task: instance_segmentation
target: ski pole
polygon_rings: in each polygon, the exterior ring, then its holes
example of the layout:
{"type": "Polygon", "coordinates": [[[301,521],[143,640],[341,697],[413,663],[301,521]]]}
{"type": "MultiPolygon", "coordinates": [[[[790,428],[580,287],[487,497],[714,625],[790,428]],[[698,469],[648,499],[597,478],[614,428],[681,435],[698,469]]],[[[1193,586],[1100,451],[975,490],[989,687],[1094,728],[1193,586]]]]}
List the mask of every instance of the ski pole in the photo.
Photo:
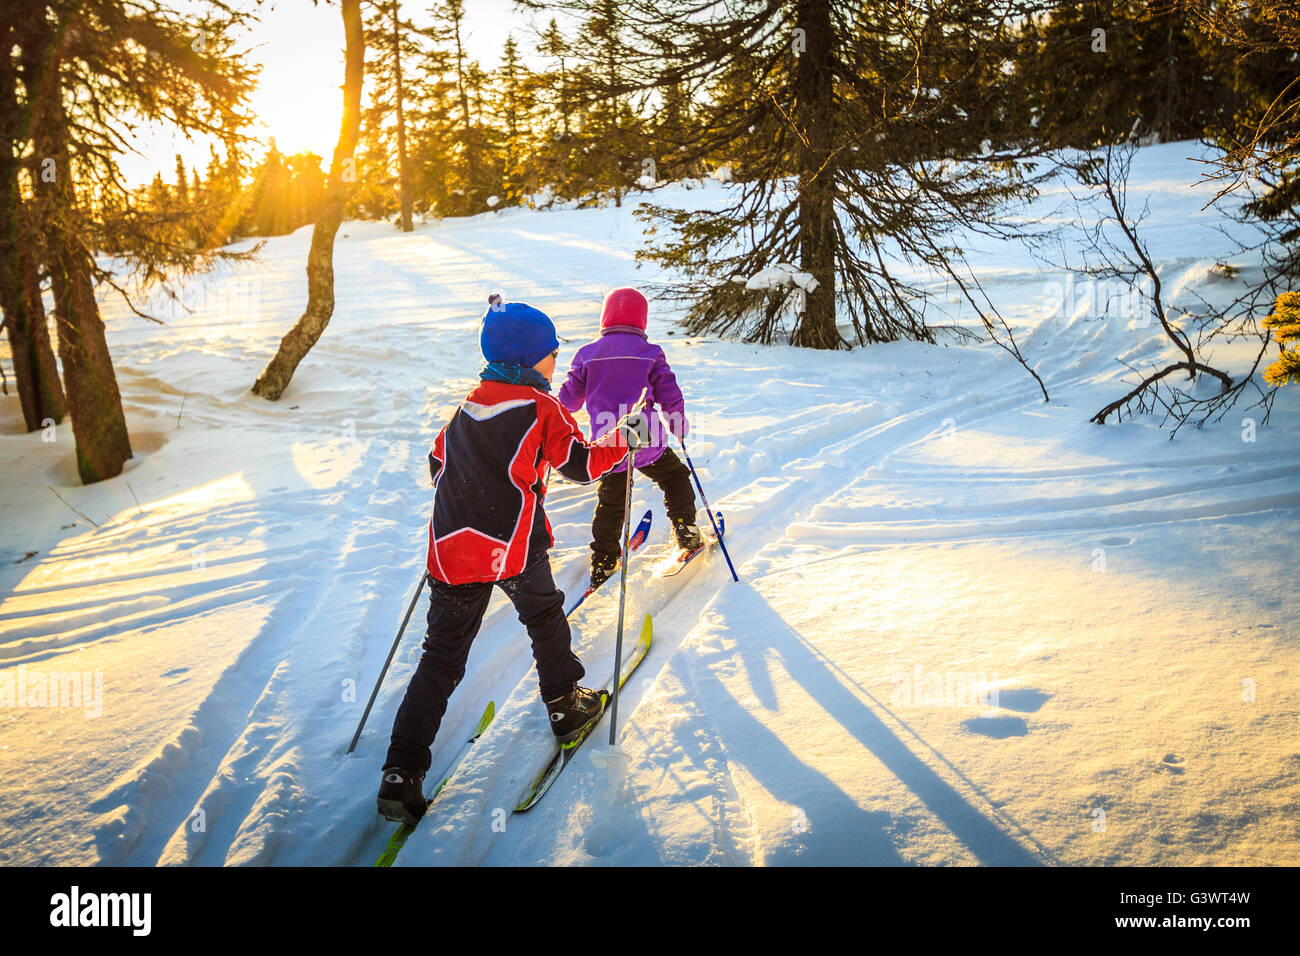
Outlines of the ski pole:
{"type": "Polygon", "coordinates": [[[633,479],[635,448],[630,445],[627,460],[626,495],[624,505],[625,512],[620,580],[620,591],[613,687],[611,702],[610,729],[609,743],[612,748],[616,744],[617,708],[620,688],[621,654],[624,630],[624,616],[626,597],[626,585],[628,554],[630,534],[631,498],[633,479]]]}
{"type": "Polygon", "coordinates": [[[416,592],[409,605],[383,667],[359,723],[346,754],[351,754],[355,747],[394,655],[428,577],[428,572],[424,571],[421,577],[416,592]]]}
{"type": "MultiPolygon", "coordinates": [[[[635,465],[635,453],[645,442],[640,439],[634,441],[627,437],[628,451],[626,458],[627,476],[625,491],[622,551],[621,560],[619,606],[612,693],[611,698],[610,747],[616,746],[617,708],[620,687],[621,657],[624,629],[624,616],[626,600],[626,584],[630,539],[631,498],[635,465]]],[[[646,407],[649,389],[646,385],[627,416],[641,415],[646,407]]]]}
{"type": "MultiPolygon", "coordinates": [[[[620,687],[621,655],[624,630],[624,616],[626,600],[626,584],[630,534],[631,498],[635,465],[635,453],[640,443],[628,439],[629,448],[626,460],[627,464],[627,477],[624,506],[624,521],[620,579],[620,593],[611,707],[610,734],[609,742],[611,747],[616,745],[617,707],[620,687]]],[[[649,389],[647,385],[642,391],[638,400],[629,414],[641,414],[646,406],[649,389]]]]}
{"type": "Polygon", "coordinates": [[[723,537],[709,505],[701,484],[695,467],[687,451],[683,437],[679,437],[684,456],[702,500],[719,544],[726,560],[734,581],[738,583],[739,579],[726,547],[723,537]]]}

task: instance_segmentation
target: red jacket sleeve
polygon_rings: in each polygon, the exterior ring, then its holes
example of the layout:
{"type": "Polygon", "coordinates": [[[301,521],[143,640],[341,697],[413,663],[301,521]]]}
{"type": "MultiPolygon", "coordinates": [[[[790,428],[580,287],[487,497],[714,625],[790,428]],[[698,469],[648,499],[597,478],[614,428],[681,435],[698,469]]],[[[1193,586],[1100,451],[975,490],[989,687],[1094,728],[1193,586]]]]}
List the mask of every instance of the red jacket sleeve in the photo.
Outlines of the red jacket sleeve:
{"type": "Polygon", "coordinates": [[[623,460],[627,454],[626,445],[618,442],[616,433],[612,432],[596,442],[587,442],[574,418],[554,399],[539,401],[539,418],[543,429],[542,442],[543,458],[563,476],[573,481],[585,484],[597,480],[623,460]]]}
{"type": "Polygon", "coordinates": [[[446,427],[445,425],[436,438],[428,457],[432,483],[436,485],[445,463],[445,441],[446,427]]]}

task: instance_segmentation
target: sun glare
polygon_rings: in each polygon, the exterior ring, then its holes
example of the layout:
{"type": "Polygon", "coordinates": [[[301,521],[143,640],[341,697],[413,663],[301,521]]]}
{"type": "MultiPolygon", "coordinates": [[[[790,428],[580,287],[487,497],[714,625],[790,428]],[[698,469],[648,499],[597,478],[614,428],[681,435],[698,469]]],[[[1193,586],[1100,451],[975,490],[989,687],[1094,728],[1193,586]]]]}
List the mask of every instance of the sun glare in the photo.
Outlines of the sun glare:
{"type": "Polygon", "coordinates": [[[327,164],[337,138],[342,108],[343,36],[337,7],[280,4],[261,15],[261,23],[253,32],[253,42],[260,44],[256,52],[263,66],[252,104],[258,123],[256,134],[265,141],[273,136],[282,154],[309,151],[321,156],[327,164]]]}

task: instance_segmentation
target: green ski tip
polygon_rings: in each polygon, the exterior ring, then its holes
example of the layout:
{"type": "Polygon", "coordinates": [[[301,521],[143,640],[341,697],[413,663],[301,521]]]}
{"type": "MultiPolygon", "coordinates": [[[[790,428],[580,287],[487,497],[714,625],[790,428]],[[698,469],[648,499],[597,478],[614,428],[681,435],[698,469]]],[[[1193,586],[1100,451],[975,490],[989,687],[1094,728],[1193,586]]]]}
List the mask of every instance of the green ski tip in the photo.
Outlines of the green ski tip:
{"type": "MultiPolygon", "coordinates": [[[[493,720],[495,713],[495,701],[489,701],[482,716],[470,738],[466,741],[451,764],[441,777],[441,781],[428,798],[426,805],[426,813],[440,794],[472,747],[493,720]]],[[[374,865],[376,867],[390,867],[408,838],[416,828],[413,824],[402,823],[397,827],[384,851],[374,865]]]]}
{"type": "Polygon", "coordinates": [[[494,708],[495,706],[493,700],[489,702],[479,722],[471,739],[475,739],[483,733],[494,718],[494,708]]]}
{"type": "MultiPolygon", "coordinates": [[[[545,770],[534,780],[525,797],[515,808],[516,813],[526,812],[538,803],[555,781],[580,744],[590,737],[592,731],[604,716],[605,712],[594,722],[580,739],[567,745],[560,745],[555,756],[545,770]]],[[[632,649],[622,663],[621,671],[617,678],[619,688],[623,686],[648,652],[653,636],[651,615],[647,614],[638,639],[632,649]]],[[[613,683],[613,678],[603,691],[608,696],[612,695],[613,683]]]]}

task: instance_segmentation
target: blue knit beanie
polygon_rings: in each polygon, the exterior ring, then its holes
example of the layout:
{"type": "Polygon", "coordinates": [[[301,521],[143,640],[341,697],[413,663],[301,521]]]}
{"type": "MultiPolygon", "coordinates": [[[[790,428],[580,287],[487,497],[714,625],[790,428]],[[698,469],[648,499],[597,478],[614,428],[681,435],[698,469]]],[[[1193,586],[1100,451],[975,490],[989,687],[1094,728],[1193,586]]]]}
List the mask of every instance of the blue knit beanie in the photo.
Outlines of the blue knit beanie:
{"type": "Polygon", "coordinates": [[[488,362],[499,362],[526,367],[535,365],[559,347],[555,326],[551,319],[541,311],[525,304],[512,302],[503,304],[498,302],[489,307],[483,318],[480,339],[481,350],[488,362]]]}

